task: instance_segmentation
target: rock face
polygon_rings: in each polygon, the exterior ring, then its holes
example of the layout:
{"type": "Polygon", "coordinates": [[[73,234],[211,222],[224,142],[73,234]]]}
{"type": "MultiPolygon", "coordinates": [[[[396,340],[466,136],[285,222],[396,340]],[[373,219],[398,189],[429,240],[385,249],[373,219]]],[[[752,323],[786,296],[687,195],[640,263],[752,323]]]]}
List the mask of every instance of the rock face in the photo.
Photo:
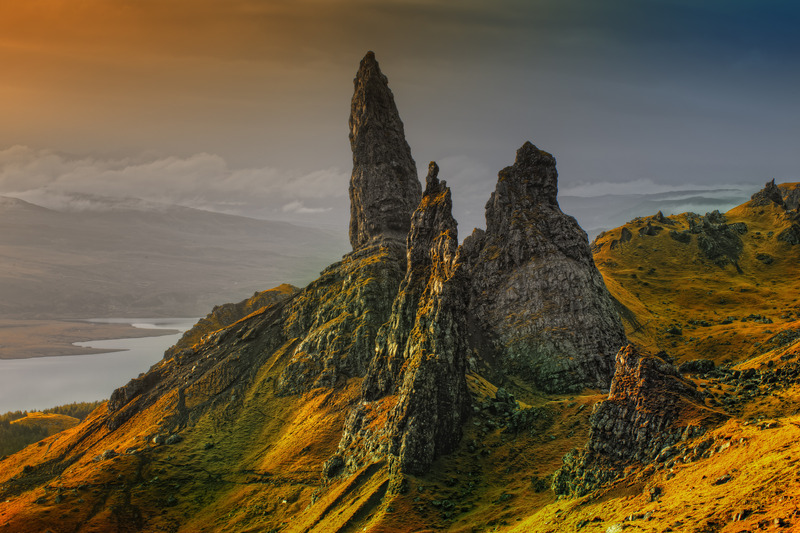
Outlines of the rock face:
{"type": "Polygon", "coordinates": [[[295,298],[287,311],[284,331],[287,338],[298,339],[291,356],[278,382],[278,389],[281,394],[295,394],[320,386],[331,387],[349,378],[364,376],[374,353],[375,340],[379,329],[391,316],[391,302],[405,273],[405,250],[401,243],[390,239],[372,243],[346,255],[340,262],[330,266],[295,298]]]}
{"type": "Polygon", "coordinates": [[[752,195],[750,205],[753,207],[774,204],[780,207],[786,208],[783,192],[775,183],[774,179],[765,184],[765,188],[752,195]]]}
{"type": "Polygon", "coordinates": [[[463,270],[457,259],[458,241],[449,188],[437,179],[438,167],[431,162],[425,191],[418,209],[414,212],[408,237],[406,273],[393,304],[391,318],[379,332],[374,357],[362,386],[362,402],[348,417],[340,447],[340,456],[335,456],[329,464],[347,464],[349,470],[385,457],[402,472],[423,474],[436,456],[451,451],[458,444],[469,401],[466,383],[467,330],[464,303],[467,286],[463,270]]]}
{"type": "Polygon", "coordinates": [[[415,164],[404,136],[404,128],[386,78],[381,72],[373,52],[368,52],[361,62],[356,78],[349,122],[353,167],[349,191],[351,202],[350,240],[354,250],[339,263],[331,266],[301,294],[290,313],[293,319],[287,327],[287,336],[300,340],[278,384],[282,394],[299,393],[319,386],[332,386],[343,379],[364,376],[374,353],[375,340],[379,327],[390,319],[392,303],[405,272],[405,241],[410,227],[411,215],[420,202],[421,190],[415,164]]]}
{"type": "Polygon", "coordinates": [[[800,205],[800,188],[797,183],[791,183],[789,184],[783,184],[779,186],[786,208],[790,210],[797,210],[800,205]]]}
{"type": "Polygon", "coordinates": [[[553,488],[557,494],[583,495],[597,488],[605,482],[621,477],[625,466],[636,463],[647,463],[669,457],[669,447],[683,438],[697,436],[724,420],[725,415],[705,407],[704,399],[693,383],[682,378],[677,368],[658,357],[640,353],[632,344],[619,351],[616,357],[616,368],[608,399],[596,405],[590,419],[591,428],[588,442],[583,450],[571,452],[565,456],[562,468],[554,475],[553,488]]]}
{"type": "Polygon", "coordinates": [[[471,274],[470,314],[473,346],[502,371],[520,376],[540,389],[550,392],[576,391],[586,387],[608,387],[613,371],[613,358],[619,347],[626,343],[623,327],[602,278],[593,261],[586,234],[575,221],[560,210],[557,200],[557,172],[553,156],[528,142],[518,150],[515,164],[500,171],[497,187],[486,206],[487,231],[476,230],[462,245],[461,255],[471,274]]]}
{"type": "Polygon", "coordinates": [[[286,284],[277,287],[256,293],[251,297],[237,303],[228,303],[215,306],[207,316],[199,320],[190,330],[186,331],[179,341],[165,352],[165,358],[170,358],[182,350],[189,348],[202,341],[204,336],[229,326],[251,314],[265,307],[282,302],[299,292],[299,288],[286,284]]]}
{"type": "MultiPolygon", "coordinates": [[[[743,242],[740,236],[747,233],[749,227],[743,222],[728,224],[725,215],[716,210],[702,216],[692,213],[686,213],[686,219],[689,225],[689,233],[697,235],[697,243],[699,251],[718,266],[722,267],[731,264],[739,271],[738,263],[743,249],[743,242]]],[[[686,234],[684,232],[681,237],[685,238],[686,234]]],[[[686,242],[691,240],[690,235],[686,242]]]]}
{"type": "Polygon", "coordinates": [[[386,77],[381,72],[373,52],[368,52],[361,62],[357,75],[354,81],[355,89],[351,104],[350,127],[350,141],[353,154],[353,169],[350,183],[351,217],[349,233],[353,250],[358,249],[377,237],[390,237],[404,242],[410,226],[410,217],[420,201],[421,188],[417,175],[416,166],[404,136],[404,130],[386,77]]]}
{"type": "Polygon", "coordinates": [[[168,350],[164,358],[144,374],[112,392],[108,405],[108,414],[104,424],[112,431],[159,402],[162,414],[158,424],[165,432],[190,425],[209,409],[224,408],[239,391],[243,390],[252,382],[259,370],[287,341],[283,333],[286,309],[292,298],[279,298],[250,315],[248,319],[237,322],[206,335],[201,343],[179,350],[168,350]]]}

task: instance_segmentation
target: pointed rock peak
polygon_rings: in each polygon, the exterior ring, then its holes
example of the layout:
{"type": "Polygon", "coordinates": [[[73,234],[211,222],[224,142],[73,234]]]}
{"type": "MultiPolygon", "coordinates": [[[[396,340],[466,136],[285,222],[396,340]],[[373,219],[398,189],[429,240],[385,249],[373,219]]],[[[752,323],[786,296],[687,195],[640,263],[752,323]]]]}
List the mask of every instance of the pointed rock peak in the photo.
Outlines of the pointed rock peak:
{"type": "Polygon", "coordinates": [[[417,209],[412,214],[410,230],[408,234],[407,245],[408,268],[412,269],[415,265],[426,264],[438,260],[442,263],[434,268],[442,268],[446,270],[451,267],[458,246],[457,231],[457,224],[452,214],[452,201],[450,191],[445,181],[438,179],[439,166],[431,161],[426,179],[426,189],[417,209]],[[432,252],[433,247],[437,249],[436,253],[432,252]]]}
{"type": "Polygon", "coordinates": [[[501,171],[501,175],[505,173],[508,177],[519,180],[525,187],[525,191],[532,195],[533,200],[557,205],[557,175],[555,158],[550,153],[540,150],[530,142],[526,142],[517,152],[514,165],[501,171]]]}
{"type": "Polygon", "coordinates": [[[539,149],[530,142],[526,142],[517,152],[514,164],[501,170],[498,175],[497,187],[486,206],[487,232],[506,231],[506,225],[514,212],[527,211],[537,205],[548,205],[559,209],[557,199],[558,192],[556,162],[552,155],[539,149]]]}
{"type": "Polygon", "coordinates": [[[426,186],[424,194],[425,197],[439,194],[448,189],[446,182],[438,179],[439,168],[435,161],[429,163],[428,173],[426,179],[426,186]]]}
{"type": "Polygon", "coordinates": [[[370,50],[365,55],[361,62],[362,69],[365,65],[369,66],[373,66],[377,67],[378,65],[374,52],[370,50]]]}
{"type": "Polygon", "coordinates": [[[350,186],[351,211],[350,238],[354,251],[377,237],[386,237],[404,240],[410,225],[410,218],[421,197],[421,188],[410,149],[405,139],[403,123],[400,118],[386,77],[382,74],[373,52],[368,52],[361,62],[354,84],[354,93],[351,104],[351,114],[349,119],[351,148],[353,152],[353,169],[350,186]]]}
{"type": "Polygon", "coordinates": [[[782,192],[773,179],[770,182],[766,183],[764,189],[763,189],[751,196],[751,206],[764,206],[773,203],[781,207],[787,208],[786,207],[782,192]]]}

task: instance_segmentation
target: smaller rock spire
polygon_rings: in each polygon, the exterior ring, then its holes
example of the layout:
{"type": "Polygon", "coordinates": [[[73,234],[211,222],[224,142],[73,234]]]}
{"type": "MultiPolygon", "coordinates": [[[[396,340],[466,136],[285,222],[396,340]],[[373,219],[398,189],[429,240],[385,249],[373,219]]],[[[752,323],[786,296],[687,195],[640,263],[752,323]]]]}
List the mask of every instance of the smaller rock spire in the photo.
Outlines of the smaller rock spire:
{"type": "Polygon", "coordinates": [[[774,179],[766,183],[764,188],[751,196],[751,206],[765,206],[774,203],[780,207],[787,208],[783,197],[783,193],[775,183],[774,179]]]}

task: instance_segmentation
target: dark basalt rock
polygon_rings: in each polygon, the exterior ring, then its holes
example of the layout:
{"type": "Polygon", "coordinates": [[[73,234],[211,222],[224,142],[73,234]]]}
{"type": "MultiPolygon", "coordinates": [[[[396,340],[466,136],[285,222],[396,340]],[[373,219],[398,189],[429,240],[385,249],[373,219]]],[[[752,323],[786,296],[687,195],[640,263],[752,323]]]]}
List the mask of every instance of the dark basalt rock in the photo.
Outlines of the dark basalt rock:
{"type": "Polygon", "coordinates": [[[800,225],[796,223],[792,223],[789,227],[780,232],[777,236],[777,240],[785,242],[790,245],[795,245],[800,244],[800,225]]]}
{"type": "MultiPolygon", "coordinates": [[[[715,368],[714,362],[708,359],[697,359],[686,361],[680,364],[678,368],[679,373],[684,374],[706,374],[713,371],[715,368]]],[[[710,325],[709,323],[704,325],[710,325]]]]}
{"type": "Polygon", "coordinates": [[[779,187],[775,183],[774,179],[765,184],[765,188],[752,195],[750,203],[750,207],[765,206],[774,204],[786,210],[787,207],[784,200],[783,193],[779,187]]]}
{"type": "MultiPolygon", "coordinates": [[[[703,216],[692,213],[687,213],[686,218],[689,228],[688,233],[697,235],[697,244],[700,252],[718,266],[723,267],[732,263],[736,269],[740,271],[738,264],[743,248],[743,243],[740,236],[746,234],[748,230],[747,225],[742,222],[728,224],[725,215],[716,210],[703,216]]],[[[680,242],[689,242],[690,236],[683,232],[670,235],[680,242]]]]}
{"type": "Polygon", "coordinates": [[[669,231],[669,236],[673,239],[683,244],[687,244],[691,242],[691,232],[687,231],[683,231],[679,232],[674,230],[669,231]]]}
{"type": "Polygon", "coordinates": [[[378,334],[375,355],[362,386],[362,401],[348,417],[340,447],[340,455],[345,456],[351,471],[365,463],[387,457],[395,469],[415,474],[424,473],[436,457],[455,448],[460,438],[469,400],[466,384],[467,330],[464,304],[467,286],[462,267],[457,261],[458,242],[456,224],[451,213],[450,189],[437,179],[438,167],[431,162],[426,189],[419,207],[414,213],[408,239],[406,273],[393,304],[391,318],[378,334]]]}
{"type": "Polygon", "coordinates": [[[797,187],[796,184],[784,184],[777,186],[780,190],[787,210],[797,210],[800,205],[800,187],[797,187]]]}
{"type": "Polygon", "coordinates": [[[684,437],[698,436],[723,421],[727,416],[705,407],[703,394],[699,393],[693,383],[682,378],[677,368],[658,357],[641,353],[631,344],[618,351],[616,358],[616,368],[608,399],[596,405],[590,418],[590,435],[584,450],[574,450],[564,457],[562,467],[554,474],[553,489],[558,494],[583,495],[599,487],[604,483],[621,477],[626,466],[633,464],[647,464],[669,454],[668,448],[684,437]]]}
{"type": "Polygon", "coordinates": [[[553,156],[528,142],[518,150],[515,164],[500,171],[497,187],[486,206],[487,231],[477,230],[463,242],[460,254],[471,275],[470,315],[472,343],[490,366],[495,365],[503,372],[517,375],[543,390],[550,392],[576,391],[588,387],[607,388],[613,371],[613,355],[626,341],[622,325],[603,280],[593,261],[586,235],[574,219],[561,211],[557,201],[557,172],[553,156]]]}
{"type": "Polygon", "coordinates": [[[730,263],[737,264],[739,260],[743,247],[743,243],[738,233],[729,226],[724,224],[706,228],[698,235],[697,242],[700,251],[709,259],[719,266],[723,267],[730,263]]]}
{"type": "Polygon", "coordinates": [[[653,225],[648,221],[646,225],[640,228],[638,232],[639,236],[655,236],[665,229],[661,226],[653,225]]]}
{"type": "Polygon", "coordinates": [[[373,52],[368,52],[361,62],[357,75],[354,81],[355,89],[351,104],[350,127],[350,142],[353,155],[353,169],[350,184],[351,216],[349,233],[352,246],[355,251],[377,237],[389,237],[404,242],[410,226],[410,217],[420,201],[421,189],[414,160],[404,136],[404,130],[386,77],[381,72],[373,52]]]}
{"type": "Polygon", "coordinates": [[[673,225],[676,223],[675,222],[671,220],[664,215],[662,211],[659,210],[652,218],[655,221],[661,224],[668,225],[673,225]]]}

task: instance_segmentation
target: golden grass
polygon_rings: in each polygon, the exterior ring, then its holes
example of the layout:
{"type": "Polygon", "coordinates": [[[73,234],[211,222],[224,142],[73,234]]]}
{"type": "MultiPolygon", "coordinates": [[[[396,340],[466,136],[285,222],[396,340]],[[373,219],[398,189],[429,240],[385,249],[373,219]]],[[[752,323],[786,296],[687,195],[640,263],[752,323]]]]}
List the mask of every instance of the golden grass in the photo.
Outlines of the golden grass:
{"type": "MultiPolygon", "coordinates": [[[[485,531],[554,532],[571,531],[604,532],[618,523],[627,531],[728,532],[776,530],[772,520],[784,520],[787,532],[800,526],[800,445],[800,384],[743,402],[734,417],[702,438],[714,438],[712,457],[689,462],[678,461],[671,469],[630,468],[624,478],[585,497],[556,499],[550,490],[541,490],[569,450],[585,445],[593,405],[606,397],[597,390],[573,395],[545,395],[510,382],[470,373],[467,380],[476,405],[495,396],[499,384],[518,395],[522,409],[533,405],[552,413],[552,424],[515,435],[488,424],[487,414],[475,412],[467,421],[459,449],[437,460],[427,475],[409,478],[402,492],[390,492],[389,464],[371,464],[350,476],[328,480],[321,478],[322,463],[336,452],[345,417],[359,399],[360,379],[351,379],[334,392],[319,388],[303,395],[275,396],[274,385],[299,339],[291,339],[273,355],[239,397],[204,413],[187,428],[177,428],[185,439],[176,445],[154,446],[151,441],[178,402],[177,393],[165,395],[157,403],[116,430],[111,440],[97,409],[86,421],[3,460],[0,476],[8,501],[0,502],[0,527],[25,533],[60,528],[66,531],[315,531],[348,532],[485,531]],[[92,460],[112,445],[119,456],[98,463],[92,460]],[[47,471],[60,458],[77,458],[62,471],[47,471]],[[650,502],[649,488],[661,487],[662,497],[650,502]],[[31,480],[14,492],[6,490],[21,480],[31,480]],[[732,478],[726,483],[713,483],[727,474],[732,478]],[[626,516],[652,515],[625,522],[626,516]],[[35,470],[23,475],[26,464],[35,470]]],[[[800,341],[773,348],[757,346],[781,331],[800,329],[800,250],[774,238],[788,223],[778,210],[744,206],[726,213],[730,222],[747,222],[739,274],[733,266],[722,268],[699,256],[695,244],[682,244],[669,237],[668,230],[689,228],[681,216],[656,236],[638,236],[645,219],[626,224],[634,238],[610,248],[620,230],[610,231],[597,241],[605,246],[594,256],[612,295],[628,310],[624,322],[629,337],[652,352],[663,349],[680,361],[702,357],[748,369],[783,364],[781,356],[799,352],[800,341]],[[741,319],[753,314],[767,316],[772,324],[741,319]],[[776,260],[767,266],[755,257],[764,252],[776,260]],[[678,335],[666,331],[676,324],[683,332],[678,335]]],[[[733,393],[734,387],[714,382],[714,391],[733,393]]]]}

